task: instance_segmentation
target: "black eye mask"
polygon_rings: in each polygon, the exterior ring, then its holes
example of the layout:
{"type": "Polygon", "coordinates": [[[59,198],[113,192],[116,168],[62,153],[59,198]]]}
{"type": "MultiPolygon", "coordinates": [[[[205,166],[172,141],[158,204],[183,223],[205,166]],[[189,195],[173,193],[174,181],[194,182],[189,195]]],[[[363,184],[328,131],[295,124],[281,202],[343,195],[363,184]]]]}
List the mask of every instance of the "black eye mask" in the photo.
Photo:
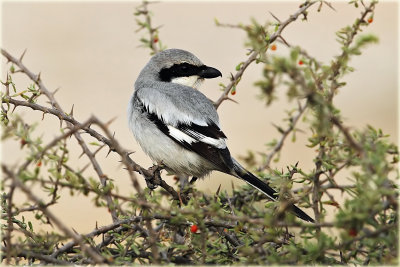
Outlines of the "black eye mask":
{"type": "Polygon", "coordinates": [[[187,77],[195,75],[197,75],[202,78],[214,78],[220,76],[222,76],[220,72],[216,69],[205,65],[200,66],[196,66],[188,63],[183,63],[179,64],[175,64],[172,66],[168,68],[164,68],[160,71],[159,76],[161,80],[162,81],[166,82],[170,82],[173,78],[183,77],[187,77]]]}

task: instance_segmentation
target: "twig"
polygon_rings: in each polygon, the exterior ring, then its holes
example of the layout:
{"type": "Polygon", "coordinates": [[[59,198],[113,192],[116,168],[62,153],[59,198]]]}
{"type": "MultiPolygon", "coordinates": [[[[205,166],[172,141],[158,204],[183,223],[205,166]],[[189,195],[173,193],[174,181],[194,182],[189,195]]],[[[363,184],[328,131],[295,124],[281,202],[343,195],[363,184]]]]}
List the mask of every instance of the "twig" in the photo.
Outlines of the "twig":
{"type": "Polygon", "coordinates": [[[139,15],[144,15],[145,19],[145,23],[138,21],[137,21],[141,27],[137,30],[139,31],[145,27],[148,31],[150,37],[149,42],[149,46],[153,53],[154,54],[158,53],[161,50],[157,47],[157,43],[159,43],[158,37],[156,33],[159,27],[153,27],[152,24],[151,15],[149,10],[148,9],[148,5],[156,2],[150,2],[145,0],[141,2],[143,4],[136,9],[139,15]]]}
{"type": "Polygon", "coordinates": [[[306,109],[308,104],[306,101],[303,105],[299,105],[298,112],[295,116],[290,119],[290,124],[288,128],[282,132],[282,135],[280,139],[273,148],[272,150],[267,156],[264,164],[258,168],[258,171],[265,170],[263,169],[269,168],[272,159],[282,148],[285,141],[287,137],[294,129],[297,123],[306,109]]]}
{"type": "MultiPolygon", "coordinates": [[[[250,64],[256,60],[260,52],[258,51],[253,51],[250,55],[248,59],[244,61],[240,68],[233,77],[230,82],[225,88],[219,99],[214,102],[215,108],[218,108],[223,101],[228,99],[228,95],[231,90],[240,80],[244,72],[250,64]]],[[[289,24],[293,22],[310,7],[317,1],[308,1],[297,11],[286,20],[280,24],[277,30],[271,35],[269,39],[269,43],[274,42],[280,35],[281,37],[282,32],[289,24]]]]}
{"type": "MultiPolygon", "coordinates": [[[[24,101],[17,100],[9,97],[4,97],[5,101],[7,101],[12,104],[16,106],[24,106],[36,110],[51,114],[57,116],[61,120],[67,121],[76,127],[75,129],[81,129],[86,132],[99,141],[107,145],[111,151],[115,152],[120,155],[123,162],[126,167],[127,167],[130,177],[137,192],[141,192],[142,190],[138,181],[136,177],[134,176],[133,171],[135,171],[151,179],[156,173],[150,170],[145,169],[135,162],[129,157],[129,153],[120,146],[115,140],[112,135],[109,131],[97,118],[93,117],[89,120],[91,124],[95,124],[99,125],[102,130],[106,131],[108,138],[100,134],[96,131],[89,127],[84,125],[65,113],[61,112],[57,109],[45,107],[38,104],[24,101]]],[[[179,196],[175,189],[169,185],[163,180],[160,177],[160,186],[168,192],[175,200],[179,200],[179,196]]]]}
{"type": "Polygon", "coordinates": [[[25,193],[28,198],[39,206],[41,211],[66,235],[73,239],[77,244],[79,244],[83,251],[89,256],[90,256],[93,261],[98,264],[106,262],[105,258],[99,254],[89,246],[84,243],[84,239],[66,226],[55,216],[52,212],[42,205],[43,201],[33,194],[29,188],[23,183],[20,180],[17,176],[2,163],[2,170],[8,177],[12,179],[15,184],[15,186],[19,188],[25,193]]]}
{"type": "MultiPolygon", "coordinates": [[[[19,250],[16,256],[17,257],[23,257],[27,259],[34,258],[34,259],[38,259],[47,263],[61,265],[73,265],[72,263],[67,261],[61,260],[59,260],[51,256],[45,255],[43,254],[45,253],[38,253],[31,250],[30,251],[22,250],[20,252],[19,250]]],[[[4,249],[2,246],[2,250],[4,253],[4,249]]]]}
{"type": "Polygon", "coordinates": [[[361,13],[361,17],[353,24],[352,29],[353,29],[348,37],[348,38],[342,49],[343,53],[335,58],[337,59],[333,61],[331,65],[332,74],[327,79],[332,80],[329,97],[328,97],[331,102],[334,96],[337,85],[336,79],[337,79],[340,73],[341,62],[342,62],[344,58],[346,58],[348,54],[347,50],[353,41],[355,36],[357,35],[360,29],[362,23],[365,22],[365,19],[368,14],[374,11],[375,6],[376,2],[372,0],[370,4],[367,8],[363,3],[364,8],[365,8],[364,12],[361,13]]]}
{"type": "MultiPolygon", "coordinates": [[[[98,228],[89,233],[85,235],[84,236],[85,239],[92,238],[99,235],[109,232],[121,226],[121,225],[125,225],[142,221],[144,219],[140,216],[135,216],[133,217],[128,219],[118,220],[109,225],[98,228]]],[[[68,251],[76,245],[77,245],[77,241],[71,241],[60,248],[54,252],[51,256],[54,257],[58,257],[59,255],[64,253],[68,251]]]]}
{"type": "MultiPolygon", "coordinates": [[[[19,67],[22,72],[26,74],[29,78],[37,84],[40,92],[44,94],[49,99],[52,106],[62,114],[65,115],[65,113],[54,97],[54,93],[51,93],[46,87],[42,81],[40,77],[40,72],[37,76],[32,72],[22,63],[20,59],[17,59],[11,55],[3,49],[1,49],[1,53],[10,61],[19,67]]],[[[73,134],[78,141],[83,150],[90,160],[93,166],[99,177],[101,183],[104,187],[106,185],[106,181],[97,161],[92,154],[88,148],[85,142],[80,142],[82,139],[79,132],[74,132],[73,134]]],[[[116,220],[117,216],[115,210],[113,206],[113,201],[109,195],[104,195],[113,220],[116,220]]],[[[71,122],[66,124],[70,130],[76,125],[71,122]]],[[[67,116],[71,118],[73,116],[67,116]]]]}
{"type": "MultiPolygon", "coordinates": [[[[75,136],[84,153],[86,154],[90,161],[93,167],[93,168],[97,174],[104,189],[107,185],[107,177],[103,172],[97,160],[96,160],[94,155],[90,150],[85,142],[81,136],[78,132],[77,133],[76,131],[75,136]]],[[[113,200],[110,194],[108,189],[105,195],[105,199],[113,221],[116,221],[118,218],[113,200]]]]}
{"type": "Polygon", "coordinates": [[[7,197],[7,233],[5,237],[6,243],[7,244],[6,251],[6,264],[10,264],[11,262],[11,255],[12,247],[13,247],[11,239],[12,239],[13,225],[12,221],[13,217],[12,215],[13,197],[15,189],[15,183],[13,180],[10,187],[10,190],[7,197]]]}
{"type": "Polygon", "coordinates": [[[341,249],[346,247],[355,242],[360,241],[366,238],[369,238],[377,236],[380,234],[385,232],[394,228],[398,228],[398,224],[396,223],[393,224],[383,225],[382,228],[377,229],[376,231],[367,233],[363,235],[361,235],[350,240],[337,246],[336,245],[336,249],[341,249]]]}
{"type": "MultiPolygon", "coordinates": [[[[315,173],[313,179],[312,203],[312,209],[313,207],[315,221],[319,223],[320,221],[320,209],[319,211],[320,195],[321,190],[320,187],[320,176],[322,173],[322,163],[324,159],[325,152],[325,148],[320,142],[320,146],[318,155],[315,161],[316,169],[315,168],[315,173]]],[[[319,226],[317,230],[318,237],[321,229],[319,226]]]]}
{"type": "Polygon", "coordinates": [[[351,135],[348,129],[344,126],[342,124],[337,117],[333,116],[331,116],[331,120],[333,124],[337,126],[337,127],[343,134],[348,142],[355,150],[361,154],[364,154],[364,151],[361,145],[356,141],[354,139],[351,135]]]}

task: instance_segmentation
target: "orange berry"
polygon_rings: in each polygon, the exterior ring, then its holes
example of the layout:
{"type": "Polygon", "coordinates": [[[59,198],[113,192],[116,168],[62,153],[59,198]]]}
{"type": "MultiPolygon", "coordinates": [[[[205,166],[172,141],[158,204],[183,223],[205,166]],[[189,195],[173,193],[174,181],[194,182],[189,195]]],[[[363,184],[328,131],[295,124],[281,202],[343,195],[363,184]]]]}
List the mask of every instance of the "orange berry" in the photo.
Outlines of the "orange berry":
{"type": "Polygon", "coordinates": [[[190,230],[192,233],[196,233],[198,229],[198,226],[194,224],[194,226],[193,224],[190,228],[190,230]]]}
{"type": "Polygon", "coordinates": [[[39,167],[43,164],[42,163],[40,160],[37,164],[37,167],[39,167]]]}
{"type": "Polygon", "coordinates": [[[277,46],[274,44],[273,43],[270,47],[271,50],[274,51],[277,49],[277,46]]]}
{"type": "Polygon", "coordinates": [[[373,22],[373,18],[371,16],[367,21],[369,22],[367,23],[372,23],[373,22]]]}
{"type": "Polygon", "coordinates": [[[231,95],[235,95],[236,94],[236,90],[231,90],[231,95]]]}

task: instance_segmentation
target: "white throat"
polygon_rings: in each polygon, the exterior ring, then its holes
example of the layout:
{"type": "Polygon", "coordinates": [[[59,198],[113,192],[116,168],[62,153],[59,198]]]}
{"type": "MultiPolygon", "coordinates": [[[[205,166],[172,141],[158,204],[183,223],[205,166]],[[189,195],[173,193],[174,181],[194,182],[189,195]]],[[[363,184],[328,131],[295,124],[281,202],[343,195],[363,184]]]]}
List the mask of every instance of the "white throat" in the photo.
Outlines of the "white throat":
{"type": "Polygon", "coordinates": [[[184,77],[180,77],[171,79],[171,82],[174,83],[191,87],[197,90],[202,83],[204,79],[199,77],[198,75],[191,75],[193,76],[184,77]]]}

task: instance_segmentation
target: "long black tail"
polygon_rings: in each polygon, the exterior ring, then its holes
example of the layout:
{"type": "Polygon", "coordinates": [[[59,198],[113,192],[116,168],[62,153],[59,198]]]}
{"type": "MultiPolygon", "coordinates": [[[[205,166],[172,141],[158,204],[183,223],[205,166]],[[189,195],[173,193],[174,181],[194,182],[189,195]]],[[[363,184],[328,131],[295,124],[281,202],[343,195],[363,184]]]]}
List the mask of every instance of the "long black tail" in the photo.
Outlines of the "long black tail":
{"type": "MultiPolygon", "coordinates": [[[[257,177],[242,167],[237,161],[233,159],[234,165],[234,169],[238,177],[242,179],[269,197],[271,200],[276,201],[278,197],[277,192],[273,189],[266,183],[261,180],[257,177]]],[[[298,206],[292,205],[291,209],[294,214],[299,218],[305,221],[314,223],[315,222],[312,218],[299,208],[297,207],[298,206]]]]}

